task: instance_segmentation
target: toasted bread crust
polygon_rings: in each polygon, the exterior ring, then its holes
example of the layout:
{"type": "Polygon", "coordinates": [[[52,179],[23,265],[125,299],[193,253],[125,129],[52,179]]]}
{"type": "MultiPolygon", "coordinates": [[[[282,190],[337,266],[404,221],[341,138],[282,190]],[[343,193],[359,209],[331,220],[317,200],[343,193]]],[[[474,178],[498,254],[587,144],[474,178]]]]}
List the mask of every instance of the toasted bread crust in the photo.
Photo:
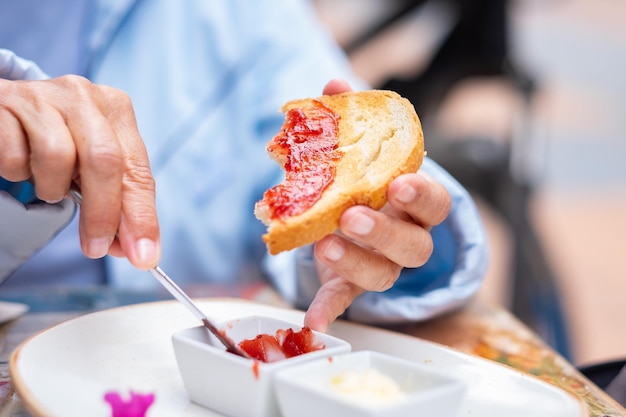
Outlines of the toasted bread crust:
{"type": "MultiPolygon", "coordinates": [[[[335,179],[312,207],[301,214],[283,219],[270,219],[266,203],[262,200],[255,205],[255,215],[269,227],[263,238],[270,253],[275,254],[315,242],[338,228],[340,216],[348,208],[355,205],[366,205],[379,210],[386,202],[386,192],[391,181],[401,174],[417,172],[422,163],[424,155],[424,144],[421,124],[412,104],[393,91],[371,90],[362,92],[352,92],[316,98],[340,116],[338,128],[339,149],[344,153],[337,163],[335,179]]],[[[281,110],[286,113],[289,109],[302,107],[311,99],[300,99],[286,103],[281,110]]]]}

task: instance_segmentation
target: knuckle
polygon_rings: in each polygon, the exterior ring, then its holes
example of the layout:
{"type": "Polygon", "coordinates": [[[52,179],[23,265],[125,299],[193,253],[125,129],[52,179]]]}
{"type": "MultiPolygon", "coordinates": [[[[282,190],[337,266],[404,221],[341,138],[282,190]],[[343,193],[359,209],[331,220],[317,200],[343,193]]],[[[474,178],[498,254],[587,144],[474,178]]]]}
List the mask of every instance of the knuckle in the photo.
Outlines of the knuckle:
{"type": "Polygon", "coordinates": [[[71,88],[74,91],[87,91],[92,84],[89,80],[82,76],[78,75],[70,74],[66,74],[52,80],[65,87],[71,88]]]}
{"type": "Polygon", "coordinates": [[[64,92],[69,92],[72,96],[72,100],[67,104],[81,111],[84,105],[91,105],[103,109],[107,109],[111,112],[128,112],[132,107],[130,96],[120,89],[104,85],[96,84],[84,77],[70,74],[53,79],[56,85],[61,86],[64,92]]]}
{"type": "Polygon", "coordinates": [[[134,166],[126,171],[123,179],[124,183],[124,189],[128,191],[129,198],[132,204],[133,218],[133,223],[142,227],[154,227],[156,214],[154,205],[156,185],[156,182],[151,172],[150,167],[144,164],[134,166]],[[146,201],[149,197],[150,201],[146,201]]]}
{"type": "Polygon", "coordinates": [[[90,108],[98,107],[98,102],[93,83],[86,78],[78,75],[68,74],[45,81],[51,84],[50,93],[48,96],[42,96],[42,101],[41,106],[45,105],[46,100],[50,100],[56,108],[58,108],[66,119],[78,115],[83,114],[90,108]]]}
{"type": "Polygon", "coordinates": [[[447,190],[443,189],[441,198],[439,198],[439,203],[436,209],[437,216],[435,216],[435,221],[433,225],[441,224],[448,216],[451,210],[452,206],[452,200],[450,195],[447,190]]]}
{"type": "Polygon", "coordinates": [[[145,191],[154,192],[156,188],[156,182],[153,176],[149,165],[142,163],[138,161],[130,161],[131,169],[127,170],[126,176],[126,180],[133,188],[138,189],[145,191]]]}
{"type": "Polygon", "coordinates": [[[19,152],[14,152],[10,149],[8,149],[0,153],[0,176],[10,181],[19,181],[28,178],[30,172],[29,163],[29,156],[19,152]]]}
{"type": "Polygon", "coordinates": [[[50,80],[67,92],[71,92],[73,99],[69,102],[77,105],[81,105],[86,101],[90,101],[93,93],[93,85],[87,78],[77,75],[69,74],[50,80]]]}
{"type": "Polygon", "coordinates": [[[137,227],[144,229],[151,230],[155,230],[156,227],[154,221],[155,217],[154,212],[148,205],[139,205],[133,208],[132,217],[133,215],[133,224],[137,227]]]}
{"type": "Polygon", "coordinates": [[[111,113],[120,114],[132,114],[134,110],[133,109],[132,101],[130,97],[127,93],[120,89],[113,87],[102,85],[97,85],[106,102],[106,106],[110,111],[111,113]]]}
{"type": "Polygon", "coordinates": [[[105,173],[118,171],[124,166],[124,159],[119,144],[114,141],[98,140],[100,141],[95,141],[93,145],[86,154],[82,156],[84,163],[98,171],[105,173]]]}
{"type": "Polygon", "coordinates": [[[0,149],[3,149],[0,153],[0,175],[10,181],[16,181],[28,178],[30,170],[30,159],[28,147],[24,131],[21,125],[11,113],[3,109],[2,103],[0,103],[0,149]]]}
{"type": "Polygon", "coordinates": [[[364,252],[359,256],[357,264],[352,267],[349,272],[352,278],[350,281],[362,288],[368,291],[381,292],[388,290],[393,286],[400,274],[401,267],[380,253],[368,253],[364,252]]]}
{"type": "Polygon", "coordinates": [[[440,184],[435,185],[437,186],[431,188],[427,194],[428,198],[422,201],[423,217],[425,223],[432,226],[437,225],[444,221],[447,218],[452,207],[452,200],[450,195],[446,188],[440,184]]]}
{"type": "Polygon", "coordinates": [[[115,94],[114,100],[116,108],[120,109],[124,113],[132,110],[133,108],[132,101],[129,95],[121,90],[115,89],[114,88],[115,94]]]}
{"type": "Polygon", "coordinates": [[[75,148],[62,137],[51,132],[48,136],[40,138],[39,145],[31,149],[31,160],[34,165],[37,165],[53,167],[59,167],[64,166],[69,162],[73,161],[75,154],[75,148]]]}
{"type": "Polygon", "coordinates": [[[386,248],[393,247],[396,243],[397,238],[394,233],[390,233],[390,225],[384,226],[381,225],[381,227],[375,229],[375,233],[372,234],[369,244],[374,247],[384,250],[386,248]]]}
{"type": "Polygon", "coordinates": [[[434,244],[431,236],[428,233],[425,238],[420,240],[416,245],[413,251],[411,251],[412,255],[406,263],[406,267],[414,268],[423,266],[430,258],[434,250],[434,244]]]}
{"type": "Polygon", "coordinates": [[[384,273],[377,276],[377,279],[373,283],[373,287],[369,290],[377,292],[383,292],[391,288],[395,283],[399,275],[399,268],[392,267],[384,273]]]}

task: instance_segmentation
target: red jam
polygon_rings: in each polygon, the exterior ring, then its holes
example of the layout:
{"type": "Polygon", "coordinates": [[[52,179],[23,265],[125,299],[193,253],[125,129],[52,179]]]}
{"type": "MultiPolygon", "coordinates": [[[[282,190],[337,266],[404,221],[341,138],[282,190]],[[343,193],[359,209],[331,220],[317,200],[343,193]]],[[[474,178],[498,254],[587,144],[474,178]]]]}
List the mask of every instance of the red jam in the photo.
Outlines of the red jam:
{"type": "Polygon", "coordinates": [[[300,331],[296,332],[291,328],[277,330],[276,335],[260,334],[252,339],[247,339],[240,342],[239,347],[243,350],[253,359],[263,362],[269,363],[288,358],[319,350],[324,349],[325,345],[321,342],[316,342],[315,337],[311,329],[307,327],[303,327],[300,331]]]}
{"type": "Polygon", "coordinates": [[[284,166],[286,177],[284,182],[266,191],[264,198],[269,207],[271,220],[280,219],[301,214],[313,205],[320,197],[322,193],[334,180],[336,170],[335,163],[341,158],[341,153],[338,149],[338,123],[339,117],[334,111],[318,101],[313,101],[312,105],[302,108],[296,108],[288,111],[282,129],[268,145],[268,152],[282,155],[287,159],[284,166]]]}

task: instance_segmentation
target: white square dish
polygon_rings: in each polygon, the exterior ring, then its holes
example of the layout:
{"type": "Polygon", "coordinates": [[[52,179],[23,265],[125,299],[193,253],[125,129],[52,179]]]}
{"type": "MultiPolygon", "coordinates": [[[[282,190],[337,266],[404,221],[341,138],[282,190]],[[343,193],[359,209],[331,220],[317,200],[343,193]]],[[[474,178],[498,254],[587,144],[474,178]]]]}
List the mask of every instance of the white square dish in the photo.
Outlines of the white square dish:
{"type": "Polygon", "coordinates": [[[360,351],[332,357],[332,360],[317,360],[280,370],[275,376],[275,387],[281,412],[283,417],[309,417],[330,416],[353,417],[403,417],[407,416],[434,417],[453,417],[457,415],[466,395],[467,387],[464,382],[415,362],[372,351],[360,351]]]}
{"type": "MultiPolygon", "coordinates": [[[[311,360],[333,357],[351,350],[350,344],[337,338],[313,331],[314,341],[324,343],[324,348],[292,357],[268,363],[241,357],[226,351],[222,344],[202,325],[177,332],[172,337],[177,363],[187,392],[191,400],[203,406],[232,417],[252,416],[257,417],[275,417],[279,415],[274,389],[273,378],[276,371],[311,360]]],[[[279,330],[292,329],[296,332],[302,330],[302,326],[269,317],[252,316],[224,322],[220,326],[237,345],[244,340],[250,340],[259,335],[276,335],[279,330]]]]}

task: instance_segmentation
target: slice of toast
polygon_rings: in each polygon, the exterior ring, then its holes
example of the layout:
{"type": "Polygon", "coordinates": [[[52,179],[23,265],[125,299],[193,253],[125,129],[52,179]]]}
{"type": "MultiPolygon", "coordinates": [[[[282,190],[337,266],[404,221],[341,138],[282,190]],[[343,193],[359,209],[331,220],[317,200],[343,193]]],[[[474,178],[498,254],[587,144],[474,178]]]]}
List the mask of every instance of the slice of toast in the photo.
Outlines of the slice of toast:
{"type": "Polygon", "coordinates": [[[392,180],[401,174],[417,172],[424,158],[424,145],[421,124],[412,104],[393,91],[371,90],[360,92],[349,92],[336,95],[290,101],[281,108],[286,115],[286,120],[280,133],[268,143],[268,152],[286,171],[286,181],[267,191],[263,199],[255,204],[255,215],[269,227],[263,239],[272,255],[315,242],[338,228],[340,216],[348,208],[355,205],[366,205],[378,210],[385,204],[387,188],[392,180]],[[294,117],[305,123],[310,119],[311,123],[303,134],[294,117]]]}

